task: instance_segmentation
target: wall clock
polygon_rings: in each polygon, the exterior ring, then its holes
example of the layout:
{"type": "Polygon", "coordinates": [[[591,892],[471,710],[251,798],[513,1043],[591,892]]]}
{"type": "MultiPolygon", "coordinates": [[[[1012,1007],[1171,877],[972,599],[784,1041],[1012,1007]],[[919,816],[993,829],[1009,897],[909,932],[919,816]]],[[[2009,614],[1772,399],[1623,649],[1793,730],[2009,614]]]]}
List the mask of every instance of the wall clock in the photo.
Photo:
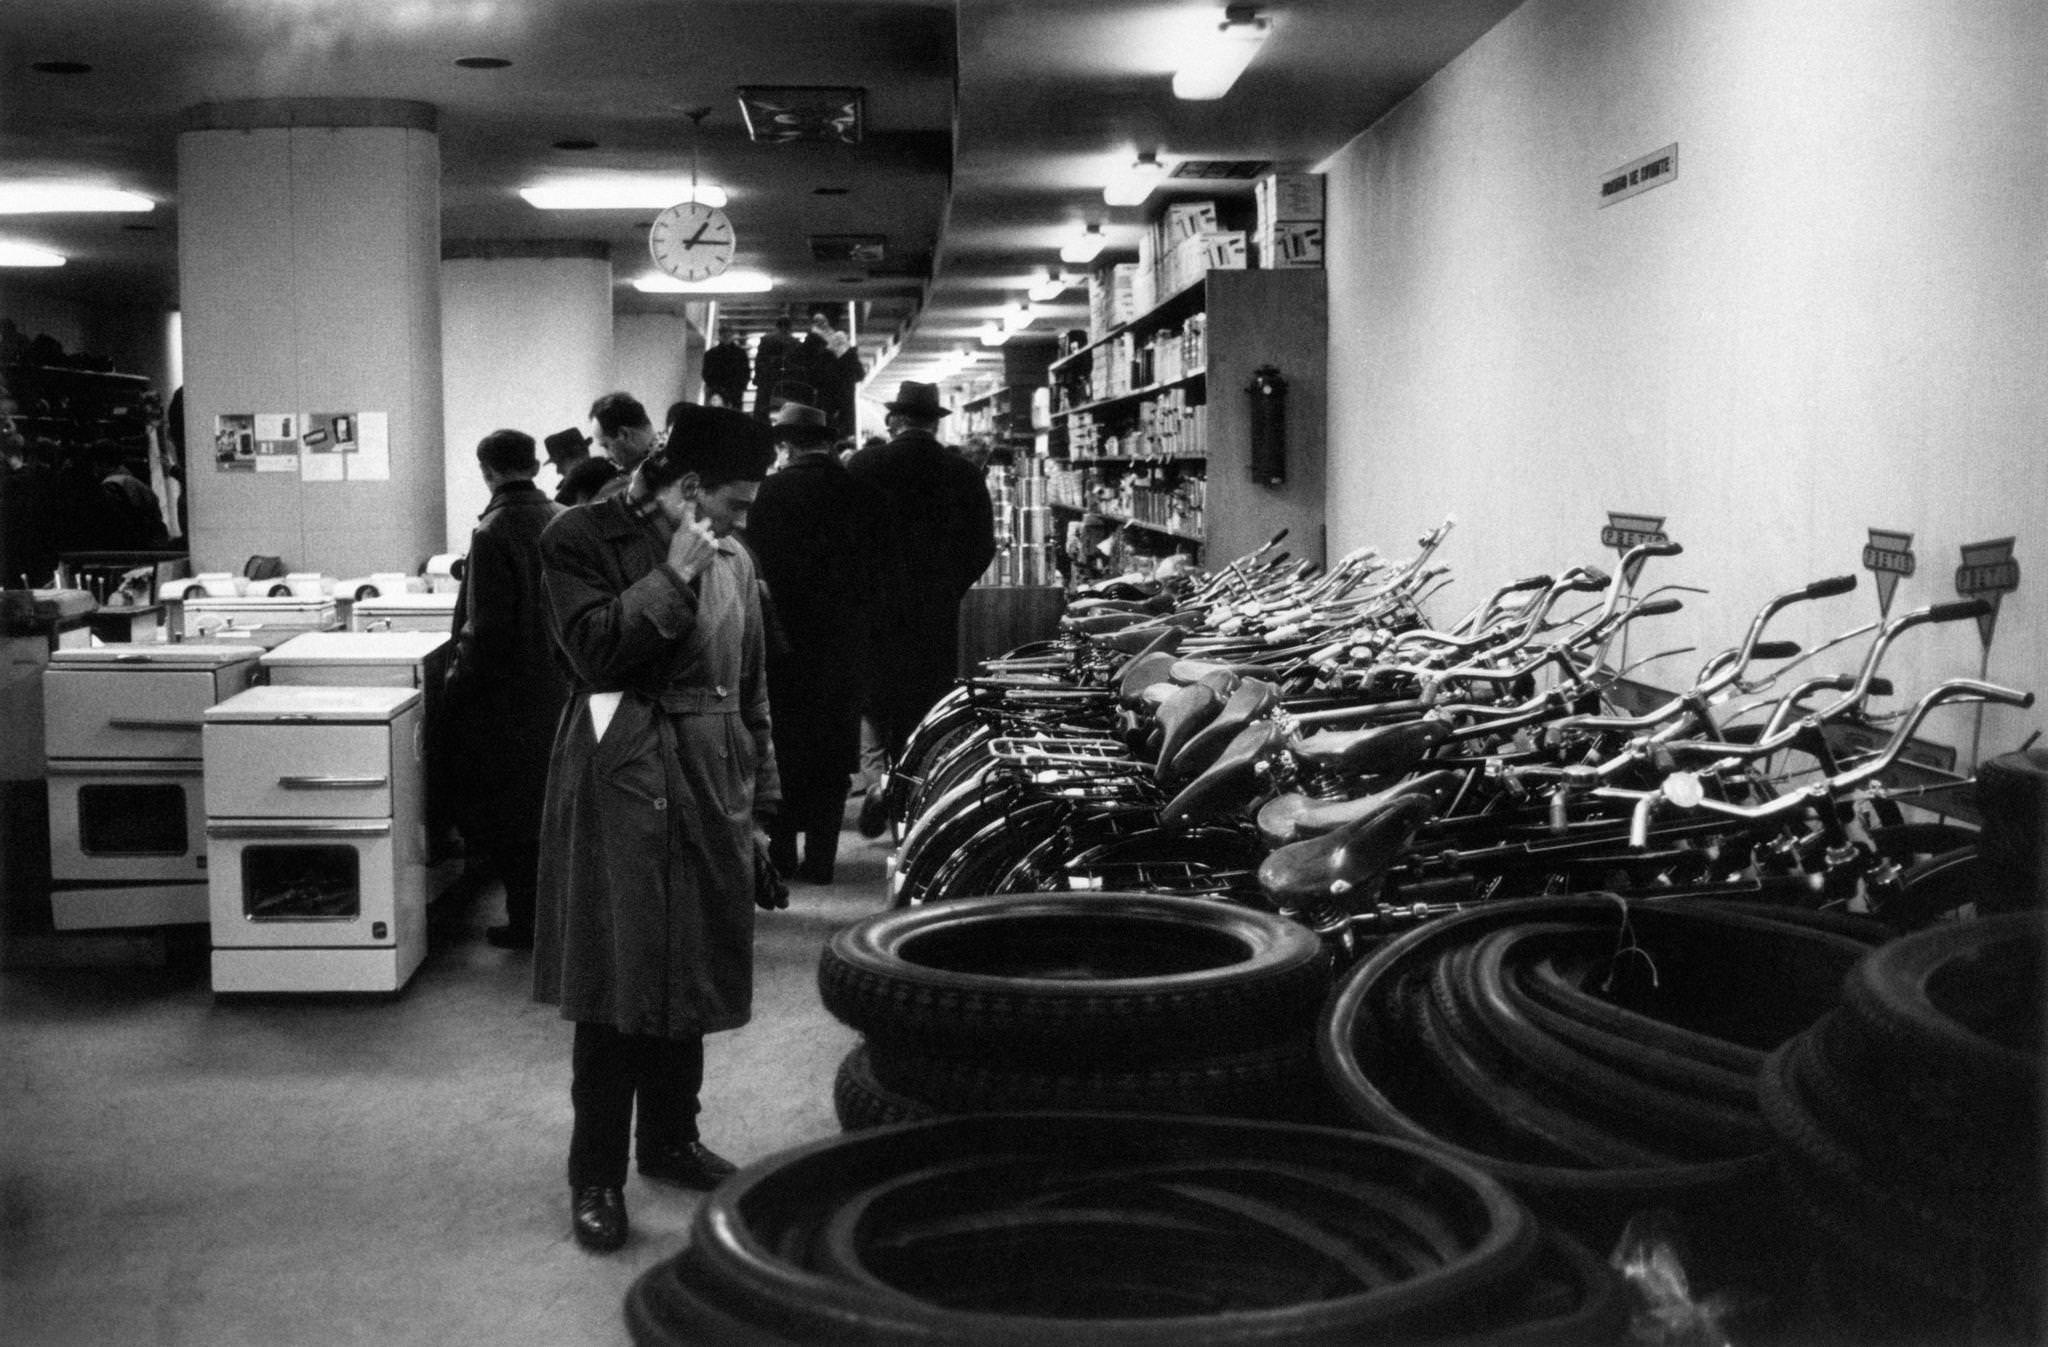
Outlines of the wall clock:
{"type": "Polygon", "coordinates": [[[684,281],[701,281],[719,276],[728,269],[736,249],[736,235],[724,212],[695,201],[684,201],[662,210],[649,229],[649,249],[654,261],[665,273],[684,281]]]}

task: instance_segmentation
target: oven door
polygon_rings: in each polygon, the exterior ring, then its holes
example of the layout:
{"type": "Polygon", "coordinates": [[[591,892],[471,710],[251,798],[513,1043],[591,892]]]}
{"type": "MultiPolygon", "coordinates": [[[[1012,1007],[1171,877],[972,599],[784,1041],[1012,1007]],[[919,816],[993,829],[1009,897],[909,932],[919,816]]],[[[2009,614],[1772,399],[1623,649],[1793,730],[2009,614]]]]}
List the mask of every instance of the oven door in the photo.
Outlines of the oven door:
{"type": "Polygon", "coordinates": [[[203,880],[208,874],[202,769],[197,761],[73,761],[53,759],[48,764],[51,879],[66,883],[123,883],[203,880]]]}
{"type": "Polygon", "coordinates": [[[211,847],[209,890],[212,943],[217,948],[389,946],[398,939],[400,889],[408,880],[389,820],[215,821],[206,825],[211,847]]]}

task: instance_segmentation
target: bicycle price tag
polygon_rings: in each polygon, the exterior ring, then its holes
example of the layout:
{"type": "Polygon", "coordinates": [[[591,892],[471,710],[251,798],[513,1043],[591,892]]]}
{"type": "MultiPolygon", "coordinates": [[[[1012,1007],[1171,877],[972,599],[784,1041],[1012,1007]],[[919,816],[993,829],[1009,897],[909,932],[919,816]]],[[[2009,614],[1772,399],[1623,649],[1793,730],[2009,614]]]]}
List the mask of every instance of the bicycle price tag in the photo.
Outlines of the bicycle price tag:
{"type": "Polygon", "coordinates": [[[1955,587],[1958,595],[1965,598],[1982,598],[1989,604],[1989,611],[1977,618],[1981,641],[1988,651],[1992,641],[2002,596],[2017,589],[2020,576],[2019,564],[2013,556],[2015,537],[2008,537],[1962,545],[1962,562],[1955,574],[1955,587]]]}
{"type": "MultiPolygon", "coordinates": [[[[1668,536],[1664,531],[1665,517],[1618,512],[1610,510],[1607,514],[1609,523],[1601,530],[1601,545],[1624,555],[1631,549],[1644,543],[1668,541],[1668,536]]],[[[1640,567],[1639,561],[1624,573],[1622,579],[1625,586],[1633,586],[1640,567]]]]}
{"type": "Polygon", "coordinates": [[[1889,611],[1899,580],[1914,575],[1917,564],[1912,548],[1913,534],[1872,528],[1868,532],[1868,541],[1862,552],[1863,567],[1874,574],[1881,619],[1888,618],[1889,611]]]}

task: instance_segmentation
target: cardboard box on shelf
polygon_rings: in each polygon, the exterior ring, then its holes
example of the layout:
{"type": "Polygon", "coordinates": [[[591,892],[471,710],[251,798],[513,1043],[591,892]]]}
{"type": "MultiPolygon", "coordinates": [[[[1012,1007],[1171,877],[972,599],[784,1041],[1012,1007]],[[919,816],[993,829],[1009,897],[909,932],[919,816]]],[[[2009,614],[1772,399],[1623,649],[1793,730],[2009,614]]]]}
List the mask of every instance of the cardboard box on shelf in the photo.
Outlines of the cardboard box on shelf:
{"type": "Polygon", "coordinates": [[[1321,220],[1325,214],[1324,175],[1315,173],[1278,172],[1265,175],[1255,181],[1255,198],[1262,219],[1277,221],[1321,220]]]}
{"type": "Polygon", "coordinates": [[[1301,268],[1321,268],[1324,264],[1324,227],[1321,221],[1291,221],[1276,223],[1267,242],[1261,249],[1260,265],[1270,269],[1301,268]]]}

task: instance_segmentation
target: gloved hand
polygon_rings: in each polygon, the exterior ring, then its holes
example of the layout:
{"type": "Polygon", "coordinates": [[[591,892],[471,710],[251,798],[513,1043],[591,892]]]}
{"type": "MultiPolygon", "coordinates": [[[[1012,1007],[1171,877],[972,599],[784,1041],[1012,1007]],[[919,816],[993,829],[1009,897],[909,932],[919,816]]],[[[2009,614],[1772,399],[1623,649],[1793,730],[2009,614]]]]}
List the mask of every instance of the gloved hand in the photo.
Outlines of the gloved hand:
{"type": "Polygon", "coordinates": [[[790,891],[768,855],[765,843],[757,835],[754,847],[754,901],[764,912],[785,909],[789,906],[790,891]]]}

